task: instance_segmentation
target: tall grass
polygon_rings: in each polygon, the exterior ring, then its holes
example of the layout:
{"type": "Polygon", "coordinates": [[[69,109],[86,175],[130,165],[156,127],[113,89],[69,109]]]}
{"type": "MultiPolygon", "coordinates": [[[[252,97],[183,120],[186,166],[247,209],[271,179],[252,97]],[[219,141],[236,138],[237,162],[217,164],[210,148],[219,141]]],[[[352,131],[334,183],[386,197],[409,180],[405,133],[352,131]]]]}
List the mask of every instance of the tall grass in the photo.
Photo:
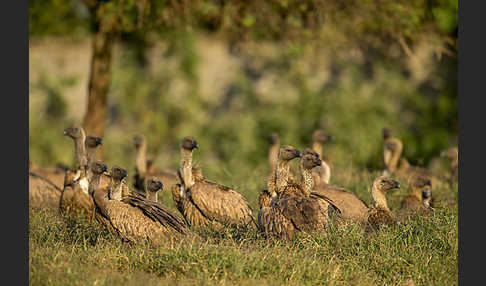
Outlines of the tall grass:
{"type": "MultiPolygon", "coordinates": [[[[439,207],[430,215],[412,217],[402,225],[382,229],[376,233],[366,234],[361,226],[355,223],[332,224],[325,233],[304,234],[289,241],[278,241],[264,238],[254,230],[224,229],[220,230],[204,229],[197,231],[205,241],[157,247],[142,244],[133,246],[123,243],[115,236],[106,232],[100,227],[81,218],[73,219],[63,218],[55,211],[31,209],[29,215],[29,252],[30,284],[35,285],[138,285],[142,284],[155,285],[283,285],[397,285],[410,277],[418,285],[457,285],[457,238],[457,205],[439,207]]],[[[366,201],[370,201],[370,181],[376,174],[363,172],[338,176],[334,179],[344,183],[366,201]]],[[[233,183],[249,200],[256,213],[257,194],[261,187],[256,181],[257,175],[249,174],[247,178],[239,179],[233,183]]],[[[434,189],[433,198],[439,203],[450,199],[457,200],[457,186],[444,186],[440,189],[434,189]]],[[[389,195],[390,208],[396,210],[408,187],[405,181],[401,189],[389,195]]],[[[162,202],[175,211],[169,192],[165,191],[161,196],[162,202]]],[[[227,176],[212,178],[220,182],[225,181],[227,176]]]]}

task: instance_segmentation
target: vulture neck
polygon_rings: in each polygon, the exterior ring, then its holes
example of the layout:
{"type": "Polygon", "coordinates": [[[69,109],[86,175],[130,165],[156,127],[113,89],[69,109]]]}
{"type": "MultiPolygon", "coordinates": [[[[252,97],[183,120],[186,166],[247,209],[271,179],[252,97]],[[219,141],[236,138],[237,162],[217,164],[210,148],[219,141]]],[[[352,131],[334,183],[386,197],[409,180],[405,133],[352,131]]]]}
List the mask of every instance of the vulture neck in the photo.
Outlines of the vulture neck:
{"type": "Polygon", "coordinates": [[[389,210],[389,209],[387,205],[387,201],[384,192],[380,190],[377,186],[373,185],[372,188],[372,197],[375,204],[375,207],[381,209],[389,210]]]}
{"type": "Polygon", "coordinates": [[[93,193],[92,196],[95,203],[99,208],[104,215],[107,215],[106,210],[107,210],[107,206],[109,203],[108,193],[107,193],[106,189],[100,188],[96,188],[93,193]]]}
{"type": "Polygon", "coordinates": [[[121,201],[122,197],[122,181],[112,180],[112,181],[109,188],[109,198],[110,200],[114,200],[121,201]]]}
{"type": "Polygon", "coordinates": [[[411,195],[416,198],[420,201],[422,201],[422,193],[421,189],[413,186],[410,187],[411,195]]]}
{"type": "Polygon", "coordinates": [[[328,164],[324,161],[323,160],[321,166],[323,170],[322,175],[322,176],[321,180],[327,184],[329,184],[330,179],[331,175],[331,170],[328,164]]]}
{"type": "Polygon", "coordinates": [[[395,138],[390,139],[393,140],[397,142],[397,147],[392,152],[391,157],[388,164],[389,164],[388,168],[391,173],[392,173],[396,172],[400,159],[402,152],[403,146],[400,140],[399,140],[395,138]]]}
{"type": "MultiPolygon", "coordinates": [[[[277,167],[275,171],[276,175],[276,183],[275,190],[277,194],[281,192],[284,188],[288,181],[289,173],[290,168],[289,161],[285,160],[280,160],[279,158],[278,162],[277,167]]],[[[274,196],[273,193],[272,196],[274,196]]]]}
{"type": "Polygon", "coordinates": [[[88,181],[90,181],[93,179],[94,175],[90,167],[93,161],[94,163],[97,159],[96,151],[96,147],[84,147],[86,148],[87,160],[88,171],[87,173],[88,181]]]}
{"type": "Polygon", "coordinates": [[[91,195],[96,191],[99,186],[101,179],[101,174],[94,174],[89,182],[89,194],[91,195]]]}
{"type": "Polygon", "coordinates": [[[137,149],[136,156],[136,165],[137,171],[140,177],[143,178],[144,178],[147,171],[146,152],[146,146],[144,143],[137,149]]]}
{"type": "Polygon", "coordinates": [[[303,181],[303,189],[308,197],[314,188],[314,181],[312,173],[312,169],[303,169],[302,173],[303,181]]]}
{"type": "Polygon", "coordinates": [[[322,144],[318,141],[317,140],[313,140],[312,145],[312,149],[319,154],[319,157],[322,158],[322,154],[323,150],[322,144]]]}
{"type": "Polygon", "coordinates": [[[192,150],[188,150],[184,148],[181,148],[181,173],[185,189],[190,188],[194,183],[192,175],[192,150]]]}
{"type": "Polygon", "coordinates": [[[148,191],[147,194],[147,199],[154,202],[158,202],[157,196],[157,192],[152,192],[148,191]]]}
{"type": "Polygon", "coordinates": [[[96,147],[86,147],[87,161],[88,166],[90,166],[92,162],[95,162],[97,160],[96,147]]]}
{"type": "Polygon", "coordinates": [[[75,149],[76,165],[76,169],[81,169],[86,167],[87,163],[86,153],[85,144],[85,135],[83,134],[84,135],[80,138],[76,138],[74,141],[75,149]]]}
{"type": "Polygon", "coordinates": [[[278,160],[278,154],[280,146],[279,147],[279,142],[277,142],[271,145],[269,150],[268,157],[269,162],[272,169],[274,171],[277,166],[278,160]]]}

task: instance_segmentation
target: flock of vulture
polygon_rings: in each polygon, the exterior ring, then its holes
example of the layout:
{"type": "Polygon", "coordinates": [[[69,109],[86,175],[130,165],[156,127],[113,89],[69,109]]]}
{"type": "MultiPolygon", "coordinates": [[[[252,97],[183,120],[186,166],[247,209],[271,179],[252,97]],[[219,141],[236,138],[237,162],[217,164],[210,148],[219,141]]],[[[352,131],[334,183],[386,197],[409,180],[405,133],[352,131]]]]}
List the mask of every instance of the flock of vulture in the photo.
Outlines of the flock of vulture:
{"type": "Polygon", "coordinates": [[[29,159],[29,205],[35,208],[57,208],[63,216],[86,215],[95,223],[99,223],[125,241],[133,243],[145,241],[156,244],[179,241],[184,238],[199,236],[193,232],[200,227],[236,227],[255,228],[266,237],[289,239],[301,232],[324,232],[331,221],[351,220],[360,222],[368,231],[384,225],[395,224],[415,213],[431,211],[432,207],[432,184],[438,180],[457,180],[458,160],[457,146],[440,153],[450,159],[450,170],[439,177],[427,169],[410,165],[402,155],[403,143],[393,136],[390,128],[383,128],[384,149],[383,156],[385,167],[383,174],[375,179],[370,188],[373,205],[369,206],[352,191],[330,184],[332,166],[322,155],[322,145],[333,137],[322,130],[316,130],[313,135],[312,146],[301,151],[290,145],[280,145],[278,134],[270,135],[269,161],[272,170],[267,179],[267,189],[261,191],[258,199],[259,211],[256,217],[246,198],[234,189],[211,181],[204,177],[200,166],[193,163],[193,152],[200,146],[193,136],[184,137],[180,146],[180,168],[176,171],[158,169],[146,156],[147,143],[143,136],[136,136],[133,141],[137,151],[133,188],[127,184],[127,169],[116,165],[109,168],[97,158],[97,149],[102,143],[102,138],[85,134],[82,127],[74,126],[64,130],[64,134],[74,140],[75,168],[70,168],[61,164],[53,168],[37,168],[29,159]],[[394,214],[387,205],[386,193],[401,186],[393,177],[398,176],[407,179],[409,183],[409,194],[402,201],[400,209],[394,214]],[[182,217],[159,202],[158,195],[165,185],[170,185],[174,203],[182,217]],[[290,162],[296,158],[300,161],[298,171],[290,162]]]}

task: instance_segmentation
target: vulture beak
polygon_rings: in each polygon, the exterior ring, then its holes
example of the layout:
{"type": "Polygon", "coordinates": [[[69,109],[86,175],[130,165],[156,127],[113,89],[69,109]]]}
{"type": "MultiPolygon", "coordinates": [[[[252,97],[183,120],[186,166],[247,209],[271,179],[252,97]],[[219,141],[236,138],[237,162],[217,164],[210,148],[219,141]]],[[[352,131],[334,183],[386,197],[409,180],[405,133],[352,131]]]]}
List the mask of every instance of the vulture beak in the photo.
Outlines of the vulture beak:
{"type": "Polygon", "coordinates": [[[300,157],[299,158],[301,157],[301,152],[299,150],[295,149],[295,153],[296,157],[300,157]]]}

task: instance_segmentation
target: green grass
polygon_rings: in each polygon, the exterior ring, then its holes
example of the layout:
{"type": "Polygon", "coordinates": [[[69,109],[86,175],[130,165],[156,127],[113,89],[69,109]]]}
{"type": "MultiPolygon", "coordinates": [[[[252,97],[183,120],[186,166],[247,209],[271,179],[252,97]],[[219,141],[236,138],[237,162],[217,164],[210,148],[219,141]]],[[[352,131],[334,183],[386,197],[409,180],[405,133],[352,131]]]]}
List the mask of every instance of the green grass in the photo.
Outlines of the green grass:
{"type": "MultiPolygon", "coordinates": [[[[458,285],[457,253],[458,245],[457,205],[437,208],[430,216],[416,217],[399,226],[385,229],[366,235],[358,224],[350,223],[331,225],[326,233],[299,236],[290,241],[265,240],[254,230],[241,231],[232,229],[198,231],[206,242],[183,243],[176,245],[155,248],[149,245],[127,245],[95,224],[91,224],[82,218],[74,219],[62,218],[56,211],[31,209],[29,215],[29,276],[31,285],[263,285],[396,285],[411,277],[417,285],[458,285]]],[[[258,191],[264,186],[261,171],[239,176],[223,171],[218,175],[211,173],[207,175],[210,179],[233,186],[245,195],[256,211],[258,191]]],[[[370,202],[368,187],[377,173],[345,171],[337,173],[331,180],[336,184],[350,188],[366,201],[370,202]]],[[[441,186],[435,189],[433,195],[438,205],[445,200],[457,200],[457,184],[441,186]]],[[[397,209],[401,200],[406,194],[408,185],[404,181],[401,189],[389,195],[388,199],[391,209],[397,209]]],[[[174,209],[168,190],[160,196],[164,204],[174,209]]],[[[345,170],[337,165],[336,170],[345,170]]]]}

